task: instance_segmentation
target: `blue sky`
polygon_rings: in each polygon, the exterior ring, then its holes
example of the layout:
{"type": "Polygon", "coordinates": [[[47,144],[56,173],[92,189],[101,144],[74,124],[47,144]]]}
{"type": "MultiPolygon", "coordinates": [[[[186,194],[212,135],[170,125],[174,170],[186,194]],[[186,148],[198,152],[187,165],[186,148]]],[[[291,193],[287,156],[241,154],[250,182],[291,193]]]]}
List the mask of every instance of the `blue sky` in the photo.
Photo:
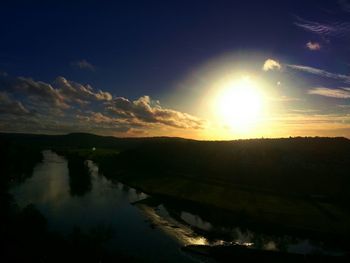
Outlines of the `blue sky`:
{"type": "MultiPolygon", "coordinates": [[[[193,82],[193,77],[200,72],[210,64],[218,65],[223,56],[232,57],[232,68],[249,60],[249,66],[243,70],[254,72],[261,69],[267,59],[275,60],[281,67],[259,72],[259,77],[265,76],[271,86],[272,81],[289,84],[284,93],[280,90],[277,95],[296,101],[308,96],[307,102],[285,105],[284,110],[304,110],[304,117],[314,110],[325,117],[334,114],[344,116],[342,123],[347,122],[346,116],[348,107],[350,59],[350,2],[344,0],[336,1],[293,1],[40,1],[2,1],[0,11],[0,67],[1,75],[0,128],[4,131],[58,133],[74,131],[85,131],[122,136],[151,135],[175,135],[205,138],[209,135],[198,136],[198,131],[214,121],[196,104],[202,95],[195,87],[199,85],[193,82]],[[118,121],[110,127],[89,126],[71,127],[70,122],[74,122],[73,116],[91,117],[93,113],[108,122],[108,117],[118,121]],[[21,112],[15,107],[21,107],[30,115],[36,114],[34,123],[26,123],[25,118],[12,112],[21,112]],[[56,119],[57,124],[40,127],[36,124],[51,119],[56,119]],[[120,98],[127,99],[131,106],[127,110],[119,105],[120,98]],[[110,113],[116,102],[124,117],[110,113]],[[62,88],[63,83],[59,76],[78,85],[62,88]],[[22,125],[8,127],[11,120],[18,120],[22,125]],[[55,95],[60,108],[50,107],[55,95]],[[145,103],[148,113],[143,112],[138,103],[145,103]],[[56,114],[60,114],[60,119],[48,113],[48,107],[56,114]],[[44,105],[40,104],[48,95],[51,99],[44,105]],[[43,87],[30,88],[29,85],[40,86],[38,82],[44,83],[43,87]],[[76,88],[75,94],[68,91],[76,88]],[[184,88],[187,82],[193,84],[184,88]],[[166,123],[166,119],[171,119],[171,123],[166,123]]],[[[319,130],[300,131],[296,129],[277,136],[299,135],[334,135],[348,136],[347,126],[337,127],[336,131],[323,133],[319,130]]],[[[250,136],[276,136],[269,132],[260,132],[250,136]]],[[[228,132],[224,138],[234,138],[238,134],[228,132]]]]}

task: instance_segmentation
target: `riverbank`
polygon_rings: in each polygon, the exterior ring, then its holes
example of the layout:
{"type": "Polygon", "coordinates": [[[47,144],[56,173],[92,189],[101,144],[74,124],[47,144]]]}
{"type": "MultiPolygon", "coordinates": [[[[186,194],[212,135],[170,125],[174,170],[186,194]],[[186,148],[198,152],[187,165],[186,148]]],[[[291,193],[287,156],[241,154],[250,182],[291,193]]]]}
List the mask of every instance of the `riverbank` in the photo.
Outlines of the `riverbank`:
{"type": "Polygon", "coordinates": [[[116,177],[126,184],[150,195],[157,197],[162,200],[167,200],[180,206],[189,206],[196,207],[197,211],[208,218],[215,218],[222,223],[242,225],[256,230],[274,234],[278,233],[282,233],[322,240],[343,246],[348,244],[350,231],[349,226],[350,215],[345,209],[334,204],[292,197],[274,195],[270,193],[263,193],[256,191],[251,191],[243,190],[238,187],[223,185],[211,185],[201,182],[194,182],[190,179],[169,177],[145,178],[125,174],[121,174],[116,177]]]}

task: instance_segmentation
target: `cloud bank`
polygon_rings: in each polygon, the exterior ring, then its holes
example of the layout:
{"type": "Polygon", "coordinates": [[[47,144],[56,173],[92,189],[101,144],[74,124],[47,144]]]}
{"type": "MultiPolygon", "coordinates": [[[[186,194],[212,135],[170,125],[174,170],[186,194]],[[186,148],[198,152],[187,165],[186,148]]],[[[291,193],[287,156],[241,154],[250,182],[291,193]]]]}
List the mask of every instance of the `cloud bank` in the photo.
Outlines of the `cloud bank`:
{"type": "Polygon", "coordinates": [[[113,97],[109,92],[93,88],[92,86],[75,82],[59,76],[51,83],[44,82],[22,77],[13,77],[3,74],[0,78],[0,85],[3,91],[0,92],[0,132],[26,132],[63,133],[79,131],[84,132],[91,132],[121,136],[150,135],[152,130],[163,130],[165,135],[168,130],[195,130],[204,129],[205,121],[187,113],[163,107],[158,100],[153,100],[148,96],[143,96],[135,100],[130,100],[123,97],[113,97]]]}

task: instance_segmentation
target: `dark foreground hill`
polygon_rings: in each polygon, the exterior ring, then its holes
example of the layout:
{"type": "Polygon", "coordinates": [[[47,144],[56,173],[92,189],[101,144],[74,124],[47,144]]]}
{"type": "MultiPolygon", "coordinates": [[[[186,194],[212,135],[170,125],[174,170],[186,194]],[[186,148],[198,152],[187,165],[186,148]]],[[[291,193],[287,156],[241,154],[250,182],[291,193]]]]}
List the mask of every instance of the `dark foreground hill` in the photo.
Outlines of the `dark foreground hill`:
{"type": "Polygon", "coordinates": [[[31,151],[39,151],[43,149],[52,149],[70,158],[93,159],[106,177],[119,180],[152,195],[165,197],[185,203],[198,204],[208,216],[217,217],[217,210],[225,211],[246,222],[264,227],[279,227],[336,239],[349,241],[350,227],[350,213],[349,208],[350,194],[348,190],[350,185],[350,140],[343,138],[309,138],[259,139],[228,141],[200,141],[177,138],[119,138],[98,136],[90,134],[46,135],[11,134],[0,134],[1,154],[6,157],[4,167],[12,163],[8,153],[17,156],[16,167],[25,166],[26,155],[31,151]],[[93,152],[92,147],[97,148],[93,152]]]}

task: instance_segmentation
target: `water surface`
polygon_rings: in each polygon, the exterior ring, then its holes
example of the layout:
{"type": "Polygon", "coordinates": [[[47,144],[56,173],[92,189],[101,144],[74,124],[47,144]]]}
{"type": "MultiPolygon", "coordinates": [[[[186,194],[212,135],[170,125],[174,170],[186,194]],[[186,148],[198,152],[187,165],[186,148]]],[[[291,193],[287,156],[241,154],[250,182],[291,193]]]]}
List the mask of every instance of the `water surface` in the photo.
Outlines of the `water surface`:
{"type": "Polygon", "coordinates": [[[47,218],[49,230],[68,235],[78,226],[82,231],[91,231],[91,229],[103,229],[110,232],[111,238],[107,241],[106,248],[150,262],[195,262],[189,256],[180,252],[181,243],[161,230],[153,228],[143,211],[131,203],[148,197],[143,193],[139,192],[120,183],[113,183],[98,173],[98,167],[89,160],[87,164],[91,172],[91,191],[79,196],[70,194],[69,181],[69,173],[66,159],[50,151],[43,151],[44,160],[34,168],[33,175],[23,183],[10,189],[17,203],[22,208],[32,203],[47,218]]]}

